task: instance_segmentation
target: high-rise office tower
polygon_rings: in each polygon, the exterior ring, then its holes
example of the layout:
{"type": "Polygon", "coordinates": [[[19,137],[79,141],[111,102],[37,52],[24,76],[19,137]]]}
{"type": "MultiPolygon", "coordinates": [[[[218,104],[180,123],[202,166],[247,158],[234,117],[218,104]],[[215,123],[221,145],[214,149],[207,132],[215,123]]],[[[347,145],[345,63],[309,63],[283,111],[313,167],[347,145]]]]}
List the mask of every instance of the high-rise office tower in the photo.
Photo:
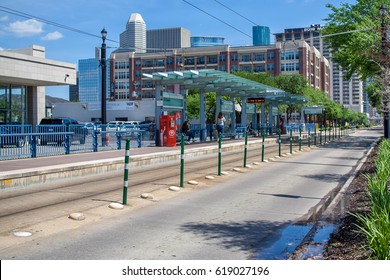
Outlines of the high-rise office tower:
{"type": "MultiPolygon", "coordinates": [[[[102,70],[100,64],[100,57],[99,50],[96,50],[96,57],[88,59],[80,59],[78,63],[78,98],[80,102],[101,102],[101,94],[102,90],[101,86],[102,76],[102,70]]],[[[110,85],[110,63],[106,63],[107,70],[106,71],[106,93],[109,93],[110,85]]]]}
{"type": "Polygon", "coordinates": [[[170,50],[176,48],[181,48],[190,47],[190,31],[186,29],[181,27],[175,28],[168,28],[151,30],[147,30],[146,35],[147,33],[147,52],[157,52],[166,50],[170,50]]]}
{"type": "Polygon", "coordinates": [[[146,25],[141,15],[137,13],[132,13],[126,25],[126,30],[120,34],[120,48],[126,49],[127,51],[131,51],[139,53],[145,53],[147,48],[146,39],[146,25]]]}
{"type": "Polygon", "coordinates": [[[253,26],[252,30],[253,40],[253,45],[255,46],[259,46],[270,45],[270,28],[266,26],[253,26]]]}

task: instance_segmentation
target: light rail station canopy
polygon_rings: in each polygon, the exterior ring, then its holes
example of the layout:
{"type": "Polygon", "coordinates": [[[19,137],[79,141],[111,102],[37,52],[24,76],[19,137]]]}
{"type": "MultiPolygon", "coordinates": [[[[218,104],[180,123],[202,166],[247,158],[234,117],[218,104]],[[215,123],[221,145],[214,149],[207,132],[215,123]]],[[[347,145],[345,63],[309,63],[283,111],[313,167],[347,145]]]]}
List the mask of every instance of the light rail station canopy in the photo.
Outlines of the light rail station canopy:
{"type": "Polygon", "coordinates": [[[207,69],[203,70],[174,71],[170,72],[159,72],[151,74],[142,74],[146,80],[150,79],[163,86],[174,85],[180,85],[181,89],[199,89],[206,92],[215,92],[218,94],[228,96],[246,98],[264,98],[264,103],[283,104],[301,104],[306,102],[304,97],[292,94],[279,89],[275,88],[253,81],[225,72],[211,69],[207,69]]]}

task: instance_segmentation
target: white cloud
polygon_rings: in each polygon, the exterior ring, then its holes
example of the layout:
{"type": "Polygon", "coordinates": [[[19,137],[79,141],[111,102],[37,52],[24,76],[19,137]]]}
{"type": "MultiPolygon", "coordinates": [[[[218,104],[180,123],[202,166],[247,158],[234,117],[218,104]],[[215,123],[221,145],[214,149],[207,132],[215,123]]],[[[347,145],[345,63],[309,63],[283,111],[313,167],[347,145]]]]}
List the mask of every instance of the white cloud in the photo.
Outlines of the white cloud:
{"type": "Polygon", "coordinates": [[[51,33],[49,33],[43,37],[42,36],[42,40],[46,41],[57,40],[63,38],[63,34],[57,31],[51,33]]]}
{"type": "Polygon", "coordinates": [[[15,36],[20,37],[30,37],[39,34],[43,32],[43,26],[44,24],[38,21],[33,19],[28,19],[30,20],[22,21],[17,21],[9,24],[9,26],[5,29],[8,31],[12,33],[14,33],[15,36]]]}

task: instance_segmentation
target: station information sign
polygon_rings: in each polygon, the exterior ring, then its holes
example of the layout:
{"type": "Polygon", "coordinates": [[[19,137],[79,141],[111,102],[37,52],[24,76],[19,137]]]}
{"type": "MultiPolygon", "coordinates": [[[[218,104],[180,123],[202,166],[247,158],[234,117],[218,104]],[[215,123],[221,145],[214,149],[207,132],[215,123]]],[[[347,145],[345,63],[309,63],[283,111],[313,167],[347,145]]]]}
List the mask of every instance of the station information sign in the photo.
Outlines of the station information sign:
{"type": "Polygon", "coordinates": [[[249,98],[247,99],[247,103],[263,103],[265,102],[265,98],[260,98],[261,97],[257,98],[249,98]]]}

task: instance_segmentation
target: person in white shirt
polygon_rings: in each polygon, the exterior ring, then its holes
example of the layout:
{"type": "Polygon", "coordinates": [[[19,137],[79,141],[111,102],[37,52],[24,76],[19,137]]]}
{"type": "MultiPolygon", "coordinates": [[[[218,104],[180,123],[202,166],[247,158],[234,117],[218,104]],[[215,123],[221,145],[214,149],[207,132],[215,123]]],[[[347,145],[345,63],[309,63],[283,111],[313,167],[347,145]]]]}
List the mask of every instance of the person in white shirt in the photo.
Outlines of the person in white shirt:
{"type": "Polygon", "coordinates": [[[226,121],[225,117],[223,115],[221,111],[218,115],[218,116],[216,120],[216,125],[218,133],[218,136],[222,134],[223,134],[224,130],[224,125],[226,121]]]}

